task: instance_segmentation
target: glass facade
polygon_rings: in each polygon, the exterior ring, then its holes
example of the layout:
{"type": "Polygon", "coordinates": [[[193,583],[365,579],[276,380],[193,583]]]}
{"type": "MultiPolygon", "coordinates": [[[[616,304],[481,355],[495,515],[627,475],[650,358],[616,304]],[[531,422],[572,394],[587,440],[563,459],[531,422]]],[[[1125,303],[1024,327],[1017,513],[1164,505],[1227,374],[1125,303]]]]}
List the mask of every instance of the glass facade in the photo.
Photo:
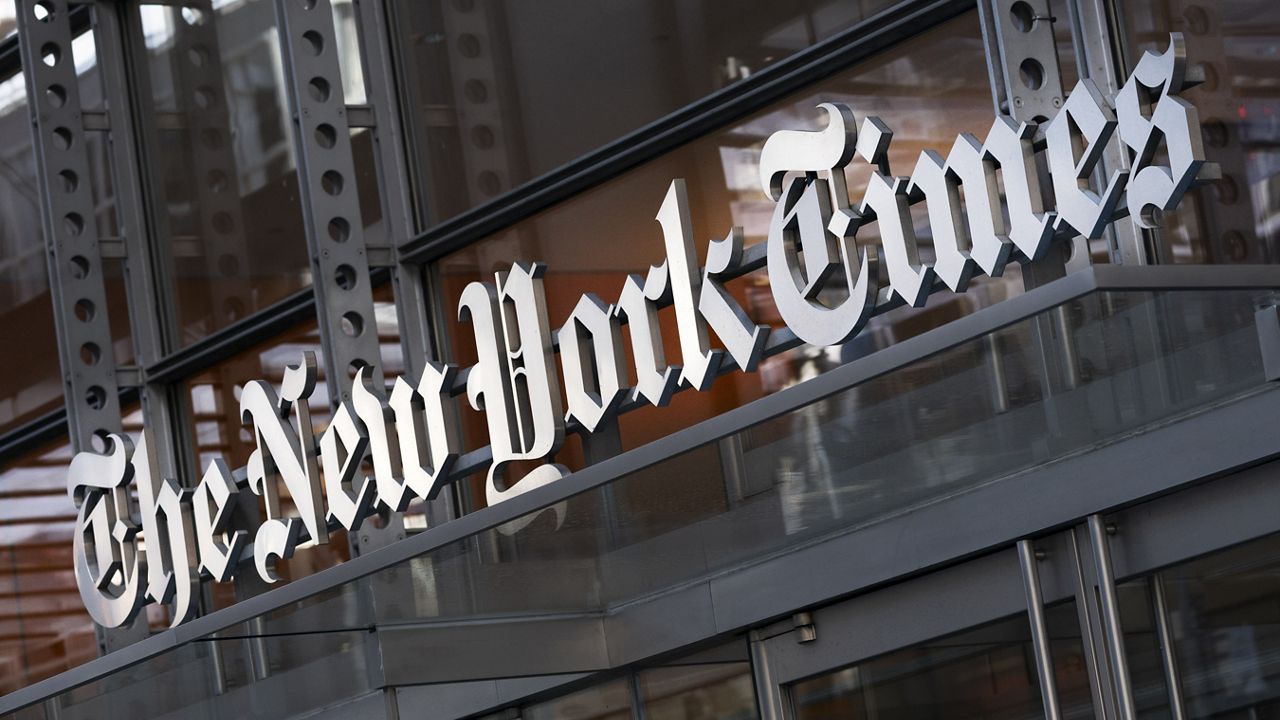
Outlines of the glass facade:
{"type": "MultiPolygon", "coordinates": [[[[0,0],[0,720],[129,717],[471,717],[485,719],[1267,718],[1280,713],[1280,499],[1270,417],[1280,409],[1276,65],[1280,63],[1280,13],[1262,0],[610,0],[536,5],[502,0],[185,0],[141,3],[0,0]],[[894,129],[882,167],[859,158],[841,170],[851,200],[865,197],[876,170],[896,178],[930,152],[986,135],[1004,99],[1044,82],[1108,86],[1182,32],[1196,85],[1183,96],[1198,112],[1207,159],[1221,176],[1206,171],[1162,227],[1139,238],[1151,267],[1121,263],[1112,239],[1078,244],[1092,257],[1015,258],[1002,276],[975,278],[966,293],[939,292],[920,308],[896,305],[882,256],[881,309],[851,341],[819,348],[788,339],[761,251],[767,244],[776,203],[760,190],[764,142],[779,132],[823,125],[822,103],[841,103],[894,129]],[[708,264],[708,240],[739,229],[755,265],[726,288],[748,320],[774,328],[775,346],[753,372],[724,372],[705,391],[679,390],[665,407],[630,403],[612,426],[592,435],[571,422],[563,446],[544,460],[566,466],[569,476],[490,506],[485,474],[497,451],[469,384],[478,357],[473,324],[458,321],[463,290],[515,263],[540,262],[550,328],[561,328],[585,292],[614,303],[630,277],[643,276],[667,256],[656,216],[673,179],[684,179],[698,266],[708,264]],[[161,587],[131,629],[95,626],[76,582],[77,499],[67,490],[87,399],[59,358],[81,348],[85,327],[106,328],[123,432],[137,444],[144,430],[184,514],[205,469],[220,458],[232,472],[227,491],[238,493],[219,543],[236,530],[264,543],[234,559],[238,576],[200,577],[193,619],[174,630],[161,587]],[[295,496],[250,480],[257,462],[272,476],[277,466],[240,405],[247,382],[264,380],[281,392],[286,370],[307,351],[320,360],[315,391],[306,402],[317,438],[344,419],[354,369],[329,371],[375,347],[388,396],[395,380],[416,381],[428,360],[456,365],[443,400],[462,452],[444,490],[400,509],[374,505],[345,531],[338,513],[327,516],[329,543],[303,539],[260,580],[254,550],[269,546],[254,532],[276,513],[296,516],[295,496]],[[42,220],[88,186],[99,254],[77,275],[49,261],[75,238],[42,220]],[[68,57],[48,28],[64,32],[80,91],[65,147],[42,135],[40,121],[67,109],[39,75],[68,57]],[[348,226],[319,226],[346,181],[357,196],[363,239],[348,226]],[[101,281],[106,307],[77,306],[70,318],[58,293],[101,281]],[[329,255],[353,249],[370,272],[319,273],[329,255]],[[88,176],[69,182],[52,170],[63,152],[84,153],[88,176]],[[1110,57],[1117,72],[1104,79],[1095,58],[1110,57]]],[[[107,538],[136,540],[144,505],[135,492],[120,499],[123,521],[92,539],[101,588],[119,588],[128,562],[109,554],[107,538]]],[[[337,451],[352,490],[375,474],[376,405],[348,425],[360,440],[337,451]]],[[[929,203],[905,195],[902,212],[918,230],[920,262],[937,260],[929,203]]],[[[655,315],[669,361],[681,348],[677,309],[665,294],[655,315]]],[[[141,536],[147,562],[163,568],[174,546],[141,536]]],[[[984,158],[1008,220],[1007,168],[984,158]]],[[[857,247],[884,255],[878,222],[857,232],[857,247]]],[[[517,395],[527,349],[506,342],[517,395]]],[[[1030,133],[1035,169],[1048,178],[1043,134],[1030,133]]],[[[518,445],[531,432],[513,410],[518,445]]],[[[399,429],[390,405],[381,409],[387,430],[399,429]]]]}

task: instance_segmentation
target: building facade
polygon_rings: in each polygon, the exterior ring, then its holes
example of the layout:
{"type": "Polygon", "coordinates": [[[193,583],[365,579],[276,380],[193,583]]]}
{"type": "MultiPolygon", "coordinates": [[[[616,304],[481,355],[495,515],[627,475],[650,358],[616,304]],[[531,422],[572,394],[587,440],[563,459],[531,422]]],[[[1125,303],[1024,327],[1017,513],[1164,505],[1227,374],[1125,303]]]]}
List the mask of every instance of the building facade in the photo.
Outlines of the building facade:
{"type": "Polygon", "coordinates": [[[518,2],[499,0],[0,0],[0,299],[5,372],[0,388],[0,718],[1032,718],[1266,718],[1280,715],[1280,398],[1280,5],[1262,0],[899,0],[518,2]],[[842,143],[830,159],[799,149],[818,136],[842,143]]]}

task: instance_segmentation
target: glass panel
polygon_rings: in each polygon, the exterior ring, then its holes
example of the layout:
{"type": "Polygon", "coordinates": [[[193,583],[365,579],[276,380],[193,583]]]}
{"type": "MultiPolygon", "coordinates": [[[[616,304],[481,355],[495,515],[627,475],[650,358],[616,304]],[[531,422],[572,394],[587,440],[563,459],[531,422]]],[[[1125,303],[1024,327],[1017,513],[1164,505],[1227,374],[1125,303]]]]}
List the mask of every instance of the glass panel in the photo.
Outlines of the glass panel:
{"type": "MultiPolygon", "coordinates": [[[[0,467],[0,562],[0,696],[94,659],[99,655],[94,626],[82,603],[73,572],[72,545],[76,511],[67,493],[67,468],[73,453],[65,439],[47,444],[0,467]]],[[[123,431],[137,441],[142,429],[141,410],[136,406],[123,408],[123,431]]],[[[148,613],[153,626],[168,624],[161,613],[148,613]]]]}
{"type": "Polygon", "coordinates": [[[175,298],[173,315],[182,346],[270,305],[311,282],[272,0],[245,0],[207,5],[143,5],[137,9],[146,46],[148,136],[144,138],[153,157],[158,207],[163,214],[163,261],[175,298]]]}
{"type": "Polygon", "coordinates": [[[4,42],[8,41],[12,38],[16,37],[17,31],[14,0],[0,0],[0,42],[4,42]]]}
{"type": "MultiPolygon", "coordinates": [[[[561,1],[536,4],[504,0],[396,0],[397,27],[407,58],[410,119],[414,124],[424,203],[433,225],[484,202],[837,33],[897,3],[893,0],[770,2],[766,0],[704,0],[654,3],[647,0],[615,0],[604,4],[561,1]]],[[[972,77],[983,81],[985,70],[972,77]]]]}
{"type": "MultiPolygon", "coordinates": [[[[793,685],[790,690],[797,720],[887,720],[929,718],[936,720],[992,720],[1043,717],[1043,709],[1027,618],[1025,614],[913,646],[793,685]]],[[[1052,629],[1063,628],[1067,637],[1054,636],[1051,644],[1063,718],[1093,718],[1074,601],[1049,608],[1052,629]]]]}
{"type": "Polygon", "coordinates": [[[632,720],[629,683],[625,677],[598,685],[542,703],[523,708],[520,717],[524,720],[632,720]]]}
{"type": "Polygon", "coordinates": [[[743,662],[718,664],[663,667],[641,671],[638,675],[640,694],[643,705],[643,716],[647,720],[751,720],[759,717],[750,665],[743,662]]]}
{"type": "Polygon", "coordinates": [[[1280,716],[1280,582],[1280,535],[1273,535],[1170,568],[1155,575],[1121,585],[1135,600],[1121,605],[1122,615],[1138,704],[1153,707],[1152,717],[1168,717],[1166,688],[1158,654],[1159,647],[1151,631],[1153,608],[1150,589],[1153,583],[1162,582],[1185,710],[1188,718],[1248,719],[1280,716]],[[1134,645],[1143,650],[1135,661],[1134,645]],[[1139,682],[1145,674],[1149,682],[1139,682]]]}
{"type": "MultiPolygon", "coordinates": [[[[24,77],[16,66],[13,74],[0,80],[0,135],[8,140],[0,155],[0,281],[0,337],[22,338],[24,356],[41,360],[9,363],[0,381],[0,433],[62,406],[64,402],[41,218],[42,213],[31,136],[31,122],[24,77]]],[[[104,133],[86,133],[99,234],[117,235],[111,176],[104,133]]],[[[129,363],[133,357],[121,263],[105,261],[104,276],[115,361],[129,363]]],[[[102,108],[103,102],[92,37],[84,32],[73,41],[72,53],[80,80],[81,103],[87,108],[102,108]]],[[[0,7],[0,25],[6,11],[12,26],[12,2],[0,7]]]]}
{"type": "MultiPolygon", "coordinates": [[[[507,270],[514,258],[547,263],[545,285],[549,318],[555,328],[564,322],[583,292],[594,292],[607,303],[616,300],[628,275],[645,273],[666,256],[656,215],[673,177],[687,180],[694,236],[704,263],[707,237],[723,237],[732,226],[742,226],[748,246],[765,241],[774,205],[759,189],[757,162],[764,141],[774,130],[820,126],[819,102],[844,101],[860,115],[881,115],[897,130],[890,154],[893,166],[904,172],[914,165],[922,148],[947,150],[960,132],[983,132],[991,125],[991,103],[978,18],[975,11],[956,18],[781,101],[776,106],[692,142],[480,242],[448,256],[434,266],[453,361],[465,367],[475,361],[471,325],[455,322],[461,290],[472,280],[492,280],[494,271],[507,270]]],[[[1021,291],[1020,274],[1013,266],[1001,280],[976,281],[966,295],[941,294],[923,310],[902,309],[874,319],[858,337],[844,346],[823,351],[805,348],[763,360],[758,373],[729,373],[706,392],[678,394],[668,408],[645,408],[622,417],[623,449],[636,447],[921,332],[1021,291]]],[[[754,322],[781,325],[762,269],[728,287],[754,322]]],[[[463,403],[464,432],[470,448],[487,443],[483,418],[463,403]]],[[[679,348],[673,308],[659,312],[668,358],[674,362],[679,348]]],[[[867,163],[854,163],[847,171],[851,197],[860,198],[871,172],[867,163]]],[[[571,443],[556,460],[575,470],[583,465],[580,449],[571,443]]],[[[875,244],[879,236],[874,224],[859,230],[858,243],[875,244]]],[[[915,207],[915,227],[927,227],[924,207],[915,207]]],[[[922,253],[931,256],[931,247],[925,239],[922,253]]]]}
{"type": "Polygon", "coordinates": [[[1271,80],[1280,76],[1280,5],[1272,0],[1225,0],[1202,2],[1195,0],[1127,0],[1121,3],[1130,39],[1130,66],[1147,50],[1161,51],[1167,46],[1169,31],[1184,32],[1190,61],[1204,68],[1206,82],[1183,94],[1200,112],[1207,159],[1222,166],[1223,179],[1209,186],[1193,190],[1168,220],[1167,234],[1178,262],[1263,263],[1280,261],[1280,107],[1280,86],[1271,80]]]}

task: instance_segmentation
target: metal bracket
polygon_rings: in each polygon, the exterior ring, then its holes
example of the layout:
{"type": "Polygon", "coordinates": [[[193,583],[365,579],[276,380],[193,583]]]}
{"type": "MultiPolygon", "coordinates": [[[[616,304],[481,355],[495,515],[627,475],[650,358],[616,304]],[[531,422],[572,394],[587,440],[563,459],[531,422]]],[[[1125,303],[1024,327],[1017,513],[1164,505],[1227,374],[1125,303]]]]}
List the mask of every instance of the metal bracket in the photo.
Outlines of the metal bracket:
{"type": "Polygon", "coordinates": [[[1260,307],[1255,314],[1255,320],[1265,378],[1272,382],[1280,380],[1280,308],[1275,304],[1260,307]]]}

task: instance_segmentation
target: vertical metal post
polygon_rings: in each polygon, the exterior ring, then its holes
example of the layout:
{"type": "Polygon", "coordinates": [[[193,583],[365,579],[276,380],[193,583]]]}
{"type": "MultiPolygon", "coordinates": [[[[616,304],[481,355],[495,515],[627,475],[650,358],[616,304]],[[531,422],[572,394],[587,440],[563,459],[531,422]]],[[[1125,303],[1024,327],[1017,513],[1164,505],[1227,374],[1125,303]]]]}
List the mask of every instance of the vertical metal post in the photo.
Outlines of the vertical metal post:
{"type": "MultiPolygon", "coordinates": [[[[361,366],[373,366],[371,376],[376,389],[385,387],[375,320],[367,250],[357,188],[351,140],[339,63],[332,7],[328,0],[276,0],[275,6],[297,158],[297,176],[312,269],[319,328],[326,366],[326,379],[333,403],[350,401],[354,370],[361,366]]],[[[366,525],[352,542],[353,553],[359,554],[363,542],[381,533],[388,533],[387,543],[403,537],[403,524],[395,515],[381,531],[366,525]]]]}
{"type": "Polygon", "coordinates": [[[793,715],[788,698],[777,680],[769,659],[767,643],[769,639],[761,637],[759,631],[752,630],[749,634],[749,643],[752,671],[760,720],[792,720],[793,715]]]}
{"type": "Polygon", "coordinates": [[[1086,662],[1095,720],[1109,720],[1115,717],[1114,693],[1111,688],[1107,657],[1104,650],[1105,640],[1093,619],[1097,617],[1096,608],[1097,604],[1092,582],[1080,548],[1080,536],[1077,528],[1071,528],[1068,533],[1071,566],[1070,571],[1074,585],[1077,608],[1077,617],[1081,633],[1082,648],[1086,662]]]}
{"type": "MultiPolygon", "coordinates": [[[[83,111],[73,55],[69,3],[65,0],[17,0],[15,6],[22,60],[32,118],[32,135],[41,200],[42,222],[48,253],[47,262],[72,449],[79,452],[106,442],[107,434],[122,432],[118,382],[107,309],[102,252],[97,231],[83,111]]],[[[149,629],[144,618],[128,628],[99,631],[99,651],[106,653],[145,637],[149,629]]]]}
{"type": "Polygon", "coordinates": [[[1164,575],[1158,572],[1150,578],[1156,634],[1160,649],[1168,696],[1171,720],[1183,720],[1187,717],[1179,681],[1180,677],[1173,638],[1169,622],[1167,598],[1164,585],[1164,575]]]}
{"type": "Polygon", "coordinates": [[[1107,644],[1117,705],[1117,714],[1120,720],[1137,720],[1120,615],[1117,589],[1115,585],[1113,568],[1106,525],[1100,515],[1095,514],[1088,517],[1087,523],[1096,567],[1101,619],[1107,644]]]}
{"type": "Polygon", "coordinates": [[[1056,682],[1038,567],[1038,559],[1031,540],[1025,538],[1016,543],[1026,595],[1031,635],[1046,720],[1061,720],[1056,682]]]}
{"type": "MultiPolygon", "coordinates": [[[[435,302],[425,281],[423,266],[399,261],[397,246],[415,236],[418,228],[418,218],[412,185],[406,124],[401,100],[409,96],[402,83],[396,81],[406,75],[399,66],[391,34],[400,26],[395,16],[396,4],[374,0],[356,0],[355,5],[368,100],[374,115],[375,158],[384,218],[391,246],[388,250],[393,266],[393,285],[405,374],[415,378],[421,373],[423,360],[440,358],[434,341],[430,310],[435,302]]],[[[454,486],[443,488],[440,496],[428,504],[427,517],[429,526],[457,518],[454,486]]]]}

